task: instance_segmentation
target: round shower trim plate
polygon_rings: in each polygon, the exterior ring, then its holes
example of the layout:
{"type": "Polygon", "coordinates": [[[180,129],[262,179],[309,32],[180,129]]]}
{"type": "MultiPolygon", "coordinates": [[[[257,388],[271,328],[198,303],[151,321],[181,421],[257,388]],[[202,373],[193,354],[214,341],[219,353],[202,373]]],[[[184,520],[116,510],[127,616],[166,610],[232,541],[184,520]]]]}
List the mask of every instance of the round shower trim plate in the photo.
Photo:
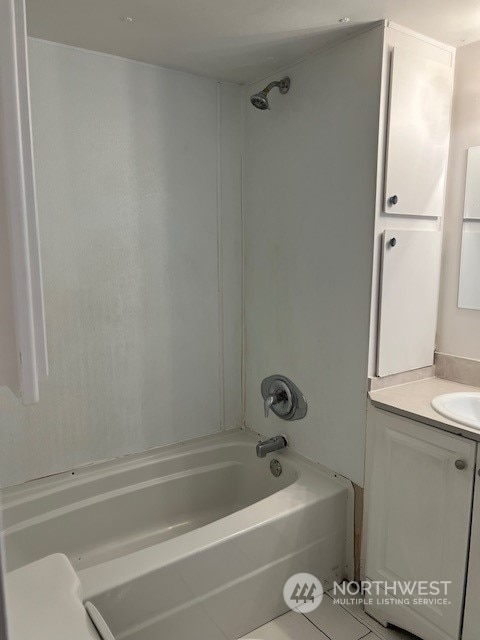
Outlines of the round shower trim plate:
{"type": "Polygon", "coordinates": [[[280,80],[278,88],[279,88],[279,93],[284,94],[288,93],[289,89],[290,89],[291,81],[289,77],[286,77],[281,80],[280,80]]]}

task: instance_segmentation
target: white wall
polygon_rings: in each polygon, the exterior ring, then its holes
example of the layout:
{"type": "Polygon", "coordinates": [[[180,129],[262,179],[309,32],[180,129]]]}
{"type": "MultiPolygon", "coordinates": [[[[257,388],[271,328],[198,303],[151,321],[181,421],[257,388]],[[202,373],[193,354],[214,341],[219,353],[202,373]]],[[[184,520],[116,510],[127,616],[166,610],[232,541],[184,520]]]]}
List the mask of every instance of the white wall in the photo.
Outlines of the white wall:
{"type": "Polygon", "coordinates": [[[0,392],[0,480],[3,486],[67,469],[86,462],[116,456],[198,436],[239,423],[241,417],[240,388],[241,334],[240,96],[239,87],[219,84],[208,79],[32,39],[29,44],[35,155],[50,366],[50,376],[40,389],[40,404],[25,409],[5,387],[0,392]]]}
{"type": "MultiPolygon", "coordinates": [[[[444,242],[441,291],[437,345],[439,351],[458,356],[476,359],[480,359],[480,311],[457,308],[459,274],[461,250],[462,224],[464,206],[467,153],[469,147],[480,145],[480,41],[457,50],[450,152],[447,185],[447,195],[444,234],[444,242]]],[[[472,225],[479,226],[475,221],[472,225]]]]}
{"type": "MultiPolygon", "coordinates": [[[[245,205],[246,424],[266,436],[286,432],[294,449],[363,485],[369,326],[377,156],[383,41],[383,27],[378,27],[288,69],[293,84],[285,97],[272,90],[271,111],[261,112],[250,106],[246,112],[245,205]],[[287,423],[273,415],[265,420],[259,384],[265,376],[276,373],[290,377],[306,395],[309,407],[305,420],[287,423]]],[[[248,95],[262,88],[272,77],[247,88],[248,95]]]]}

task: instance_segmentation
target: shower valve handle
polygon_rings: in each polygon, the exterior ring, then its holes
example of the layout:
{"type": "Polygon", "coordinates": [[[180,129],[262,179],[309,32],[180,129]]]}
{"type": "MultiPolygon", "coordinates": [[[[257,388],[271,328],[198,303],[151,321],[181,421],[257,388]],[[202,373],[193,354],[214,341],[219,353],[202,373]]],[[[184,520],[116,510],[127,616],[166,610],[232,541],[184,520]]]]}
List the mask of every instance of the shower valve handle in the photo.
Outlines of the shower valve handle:
{"type": "Polygon", "coordinates": [[[297,420],[303,418],[307,412],[307,403],[300,389],[288,378],[282,375],[272,375],[263,380],[261,386],[261,391],[264,402],[265,419],[269,416],[270,408],[276,416],[285,420],[297,420]]]}
{"type": "Polygon", "coordinates": [[[274,393],[265,397],[264,402],[264,410],[265,418],[268,418],[270,408],[279,403],[284,402],[287,398],[285,391],[279,389],[274,393]]]}

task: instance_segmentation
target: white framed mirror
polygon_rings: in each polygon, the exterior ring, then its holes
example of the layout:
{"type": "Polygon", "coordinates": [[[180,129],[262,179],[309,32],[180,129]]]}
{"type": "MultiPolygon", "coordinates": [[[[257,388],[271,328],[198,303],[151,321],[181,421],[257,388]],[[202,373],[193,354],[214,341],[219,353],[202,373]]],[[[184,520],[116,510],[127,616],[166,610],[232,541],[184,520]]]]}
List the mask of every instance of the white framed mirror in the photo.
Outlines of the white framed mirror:
{"type": "Polygon", "coordinates": [[[468,148],[468,153],[465,190],[464,215],[464,219],[472,219],[480,220],[480,146],[477,146],[468,148]]]}
{"type": "Polygon", "coordinates": [[[471,231],[466,229],[464,224],[462,239],[462,246],[459,285],[458,308],[480,310],[480,224],[478,231],[471,231]]]}
{"type": "Polygon", "coordinates": [[[471,309],[480,310],[480,145],[468,149],[465,189],[464,214],[463,220],[461,260],[459,282],[458,307],[464,309],[471,309]]]}

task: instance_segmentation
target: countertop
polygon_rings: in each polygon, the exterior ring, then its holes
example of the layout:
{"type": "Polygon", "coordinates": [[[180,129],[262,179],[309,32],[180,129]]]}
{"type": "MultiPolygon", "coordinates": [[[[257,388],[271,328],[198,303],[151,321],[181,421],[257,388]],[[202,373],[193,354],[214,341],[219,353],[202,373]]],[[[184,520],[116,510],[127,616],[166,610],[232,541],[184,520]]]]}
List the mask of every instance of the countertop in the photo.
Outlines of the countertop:
{"type": "Polygon", "coordinates": [[[450,432],[480,442],[480,431],[460,424],[442,416],[431,407],[431,401],[435,396],[448,393],[463,392],[480,392],[480,388],[466,385],[438,378],[428,378],[420,380],[369,392],[369,396],[373,405],[379,408],[450,432]]]}

